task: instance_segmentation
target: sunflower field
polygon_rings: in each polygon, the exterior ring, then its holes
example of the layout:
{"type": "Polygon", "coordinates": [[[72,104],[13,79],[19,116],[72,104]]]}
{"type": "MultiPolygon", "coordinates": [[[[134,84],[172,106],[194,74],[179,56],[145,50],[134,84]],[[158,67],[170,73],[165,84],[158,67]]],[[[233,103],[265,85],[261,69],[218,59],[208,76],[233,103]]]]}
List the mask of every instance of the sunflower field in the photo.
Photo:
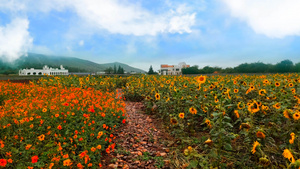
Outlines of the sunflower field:
{"type": "Polygon", "coordinates": [[[96,168],[102,165],[101,160],[103,154],[113,152],[116,144],[112,143],[115,138],[113,132],[117,127],[126,122],[125,115],[125,105],[123,101],[119,99],[115,92],[100,91],[93,88],[88,88],[84,89],[75,87],[64,87],[58,84],[46,87],[32,83],[28,84],[18,84],[7,82],[0,82],[0,168],[80,168],[89,167],[96,168]]]}
{"type": "MultiPolygon", "coordinates": [[[[146,108],[146,112],[155,115],[163,120],[165,125],[180,145],[171,149],[173,156],[173,166],[180,168],[209,168],[213,167],[228,168],[300,168],[300,162],[300,103],[299,74],[271,74],[269,75],[235,75],[193,76],[165,76],[145,75],[122,77],[94,76],[80,77],[76,76],[43,78],[36,82],[29,88],[6,84],[0,89],[6,93],[2,102],[0,97],[1,110],[1,136],[0,159],[5,157],[8,165],[13,165],[14,159],[7,154],[16,155],[29,153],[23,156],[25,161],[36,156],[40,166],[46,166],[47,159],[61,158],[57,161],[51,161],[54,165],[59,163],[63,165],[65,160],[70,159],[70,163],[86,164],[80,153],[87,152],[92,164],[97,160],[92,158],[95,153],[100,153],[94,143],[101,143],[102,149],[105,145],[109,148],[114,148],[108,141],[111,130],[103,128],[104,123],[111,128],[119,125],[124,118],[124,103],[116,99],[114,94],[117,88],[122,88],[124,99],[131,101],[142,101],[146,108]],[[97,133],[102,131],[104,133],[99,142],[91,142],[91,139],[97,139],[97,133]],[[51,147],[56,146],[53,150],[43,151],[41,144],[51,147]],[[72,123],[75,119],[77,125],[71,125],[67,129],[66,124],[72,123]],[[42,131],[30,128],[31,123],[42,131]],[[26,145],[32,145],[31,152],[26,149],[26,145]],[[44,141],[39,141],[41,135],[45,135],[44,141]],[[32,148],[41,149],[41,152],[37,153],[32,148]],[[77,139],[83,137],[84,144],[77,139]],[[35,142],[24,142],[35,138],[35,142]],[[58,151],[57,147],[62,147],[63,150],[58,151]],[[64,154],[68,154],[68,158],[64,158],[64,154]],[[79,136],[75,131],[82,132],[79,136]],[[17,127],[25,124],[27,127],[17,127]],[[36,133],[31,135],[31,129],[36,133]],[[12,158],[12,163],[7,162],[12,158]],[[78,135],[76,140],[74,135],[78,135]],[[90,150],[94,147],[95,151],[90,150]]],[[[31,160],[26,165],[33,164],[31,160]]]]}

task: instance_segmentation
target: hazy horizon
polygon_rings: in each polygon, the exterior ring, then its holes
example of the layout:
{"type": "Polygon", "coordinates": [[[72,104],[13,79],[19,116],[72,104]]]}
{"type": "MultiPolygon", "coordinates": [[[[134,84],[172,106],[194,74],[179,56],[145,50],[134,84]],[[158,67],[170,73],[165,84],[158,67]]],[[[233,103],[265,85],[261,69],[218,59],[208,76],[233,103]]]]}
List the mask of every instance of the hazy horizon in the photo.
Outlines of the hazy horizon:
{"type": "Polygon", "coordinates": [[[77,57],[99,63],[121,62],[147,71],[151,64],[156,71],[161,64],[177,64],[182,61],[190,65],[206,66],[233,67],[243,63],[261,62],[275,64],[283,60],[288,59],[295,63],[300,62],[300,53],[299,49],[300,41],[300,10],[300,2],[296,0],[285,1],[279,0],[266,1],[252,0],[201,0],[189,2],[184,2],[177,0],[154,0],[150,1],[142,0],[113,0],[109,1],[101,0],[42,0],[38,1],[30,0],[17,0],[13,1],[3,0],[0,4],[0,56],[12,61],[29,52],[49,55],[77,57]]]}

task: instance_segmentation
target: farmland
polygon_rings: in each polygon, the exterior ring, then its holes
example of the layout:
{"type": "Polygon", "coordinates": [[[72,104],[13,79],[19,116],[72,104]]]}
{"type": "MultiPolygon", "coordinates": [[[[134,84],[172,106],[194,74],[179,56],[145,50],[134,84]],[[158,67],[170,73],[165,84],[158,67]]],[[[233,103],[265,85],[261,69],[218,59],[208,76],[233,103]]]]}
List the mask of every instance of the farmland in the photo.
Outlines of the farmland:
{"type": "Polygon", "coordinates": [[[114,129],[126,122],[125,115],[125,102],[117,97],[116,89],[122,89],[124,99],[128,101],[142,102],[145,106],[146,113],[154,115],[163,122],[166,129],[174,138],[169,157],[174,168],[207,168],[211,167],[236,168],[261,168],[265,167],[282,168],[300,168],[299,135],[300,103],[299,74],[270,74],[268,75],[235,75],[193,76],[148,76],[144,75],[123,77],[116,76],[110,77],[94,77],[90,76],[82,77],[75,76],[42,78],[37,81],[26,84],[14,84],[7,82],[1,82],[0,115],[1,133],[0,159],[6,162],[6,166],[18,167],[81,166],[98,166],[101,158],[114,149],[114,129]]]}

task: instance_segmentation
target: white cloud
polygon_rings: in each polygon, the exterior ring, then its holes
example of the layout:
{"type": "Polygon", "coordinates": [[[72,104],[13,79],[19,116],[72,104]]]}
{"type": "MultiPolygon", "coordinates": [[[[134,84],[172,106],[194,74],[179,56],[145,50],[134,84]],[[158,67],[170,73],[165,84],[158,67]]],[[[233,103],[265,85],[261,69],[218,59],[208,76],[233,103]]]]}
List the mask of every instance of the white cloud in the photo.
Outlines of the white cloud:
{"type": "Polygon", "coordinates": [[[79,24],[82,25],[91,27],[91,29],[100,32],[104,30],[114,34],[132,35],[139,36],[150,35],[154,36],[161,33],[190,33],[195,21],[195,13],[190,12],[189,8],[185,7],[185,5],[178,5],[177,9],[169,9],[160,13],[153,13],[137,4],[129,3],[128,1],[120,0],[38,0],[40,1],[32,0],[14,0],[13,3],[9,1],[5,3],[0,3],[0,11],[4,8],[7,10],[16,11],[18,10],[24,13],[35,12],[48,12],[52,10],[56,10],[60,11],[65,10],[73,10],[81,20],[79,24]]]}
{"type": "Polygon", "coordinates": [[[222,0],[229,8],[232,16],[240,19],[245,22],[257,33],[263,34],[269,37],[276,38],[282,38],[286,36],[295,35],[300,35],[300,1],[298,0],[222,0]]]}
{"type": "Polygon", "coordinates": [[[28,49],[31,47],[33,39],[30,35],[28,31],[29,21],[26,19],[19,18],[15,18],[15,19],[5,26],[0,27],[0,57],[6,60],[11,62],[18,58],[22,55],[26,55],[28,49]]]}
{"type": "Polygon", "coordinates": [[[84,45],[84,41],[82,40],[81,41],[80,40],[78,44],[80,45],[78,46],[83,46],[84,45]]]}

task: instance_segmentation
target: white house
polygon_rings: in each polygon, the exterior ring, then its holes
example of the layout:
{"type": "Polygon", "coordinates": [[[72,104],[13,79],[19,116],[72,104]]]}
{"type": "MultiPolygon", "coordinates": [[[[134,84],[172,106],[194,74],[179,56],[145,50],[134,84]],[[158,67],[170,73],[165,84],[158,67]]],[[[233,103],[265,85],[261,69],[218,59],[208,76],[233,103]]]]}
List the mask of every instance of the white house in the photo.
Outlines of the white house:
{"type": "Polygon", "coordinates": [[[189,65],[188,65],[184,62],[182,62],[177,65],[172,65],[162,64],[160,69],[159,72],[160,75],[181,75],[182,73],[182,68],[187,68],[191,66],[189,65]]]}
{"type": "Polygon", "coordinates": [[[23,69],[19,70],[19,74],[20,76],[35,75],[69,75],[69,73],[67,69],[63,68],[63,66],[61,65],[59,70],[59,68],[55,68],[49,67],[46,65],[42,68],[44,69],[36,69],[32,68],[28,69],[23,69]]]}

